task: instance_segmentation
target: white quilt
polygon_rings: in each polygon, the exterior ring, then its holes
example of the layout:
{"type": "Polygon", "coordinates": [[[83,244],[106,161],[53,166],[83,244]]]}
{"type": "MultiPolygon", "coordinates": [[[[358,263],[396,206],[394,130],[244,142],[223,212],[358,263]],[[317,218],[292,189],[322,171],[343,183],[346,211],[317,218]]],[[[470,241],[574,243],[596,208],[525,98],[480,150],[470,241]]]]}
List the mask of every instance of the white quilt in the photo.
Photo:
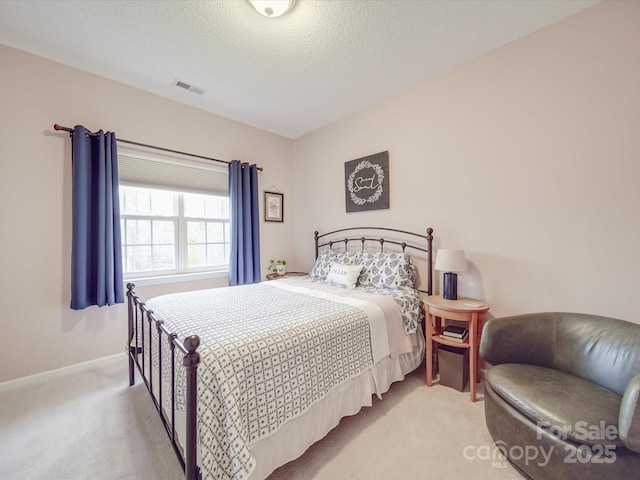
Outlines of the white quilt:
{"type": "MultiPolygon", "coordinates": [[[[370,368],[375,360],[389,354],[389,347],[386,323],[390,304],[382,296],[379,305],[371,294],[368,300],[356,296],[338,297],[331,289],[314,287],[310,282],[278,281],[251,285],[166,295],[148,301],[147,305],[166,326],[181,338],[194,333],[201,337],[198,400],[200,465],[204,479],[246,479],[256,464],[249,447],[252,443],[271,434],[287,421],[300,415],[332,389],[370,368]]],[[[183,401],[183,386],[178,382],[177,393],[179,404],[183,401]]],[[[396,323],[403,324],[398,306],[396,323]]]]}

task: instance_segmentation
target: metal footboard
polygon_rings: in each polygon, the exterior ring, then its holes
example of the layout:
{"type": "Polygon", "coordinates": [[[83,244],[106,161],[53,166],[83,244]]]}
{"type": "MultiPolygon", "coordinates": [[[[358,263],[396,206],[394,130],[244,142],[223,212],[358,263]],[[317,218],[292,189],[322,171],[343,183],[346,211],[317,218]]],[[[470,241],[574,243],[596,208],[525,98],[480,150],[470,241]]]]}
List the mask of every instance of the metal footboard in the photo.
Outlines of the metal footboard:
{"type": "Polygon", "coordinates": [[[196,335],[188,336],[181,342],[175,333],[168,331],[161,320],[157,319],[135,293],[135,285],[130,282],[127,286],[128,308],[128,341],[127,350],[129,354],[129,386],[135,384],[135,368],[136,366],[150,394],[184,472],[187,480],[201,480],[201,473],[197,463],[197,372],[200,356],[197,350],[200,344],[200,338],[196,335]],[[183,354],[182,361],[186,371],[186,431],[184,441],[184,456],[179,445],[175,427],[176,401],[175,383],[176,377],[175,365],[176,348],[183,354]],[[170,376],[170,419],[165,413],[163,407],[163,345],[169,349],[171,369],[170,376]],[[154,360],[152,344],[152,327],[157,331],[157,355],[154,360]],[[153,385],[153,367],[157,368],[158,376],[157,397],[153,385]]]}

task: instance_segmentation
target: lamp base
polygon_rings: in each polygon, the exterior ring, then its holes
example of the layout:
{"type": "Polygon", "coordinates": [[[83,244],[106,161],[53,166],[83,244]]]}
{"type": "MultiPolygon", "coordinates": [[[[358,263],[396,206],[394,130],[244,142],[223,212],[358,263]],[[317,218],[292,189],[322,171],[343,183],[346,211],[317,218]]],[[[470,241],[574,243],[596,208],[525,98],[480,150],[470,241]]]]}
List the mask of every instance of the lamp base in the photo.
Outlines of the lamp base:
{"type": "Polygon", "coordinates": [[[443,284],[443,298],[447,300],[457,300],[457,274],[452,272],[444,273],[443,284]]]}

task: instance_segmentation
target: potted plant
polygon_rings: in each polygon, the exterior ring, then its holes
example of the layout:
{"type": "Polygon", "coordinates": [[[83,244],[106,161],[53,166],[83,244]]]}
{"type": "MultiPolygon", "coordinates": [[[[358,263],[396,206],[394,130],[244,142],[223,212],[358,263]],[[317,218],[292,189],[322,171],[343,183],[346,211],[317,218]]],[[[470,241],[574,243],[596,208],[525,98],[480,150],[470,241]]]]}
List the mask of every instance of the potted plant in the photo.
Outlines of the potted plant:
{"type": "Polygon", "coordinates": [[[279,275],[284,275],[286,272],[286,261],[282,259],[278,259],[280,260],[270,260],[270,264],[267,269],[271,272],[275,272],[279,275]]]}

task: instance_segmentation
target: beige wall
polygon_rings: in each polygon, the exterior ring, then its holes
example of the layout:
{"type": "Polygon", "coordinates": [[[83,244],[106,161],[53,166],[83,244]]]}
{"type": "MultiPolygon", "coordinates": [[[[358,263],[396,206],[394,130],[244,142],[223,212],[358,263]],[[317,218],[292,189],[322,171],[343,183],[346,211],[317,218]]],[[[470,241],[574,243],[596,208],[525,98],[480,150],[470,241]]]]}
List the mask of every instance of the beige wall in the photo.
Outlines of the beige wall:
{"type": "MultiPolygon", "coordinates": [[[[115,130],[117,137],[228,160],[238,159],[257,163],[265,168],[259,179],[262,191],[275,184],[286,196],[291,190],[291,140],[234,122],[127,86],[0,45],[0,69],[2,76],[0,95],[0,234],[0,324],[3,341],[0,350],[0,382],[126,351],[126,308],[122,306],[107,308],[91,307],[81,311],[70,310],[71,178],[70,140],[67,134],[52,131],[54,122],[70,127],[80,123],[90,129],[115,130]]],[[[266,257],[284,257],[291,249],[292,221],[285,218],[285,224],[262,224],[263,269],[267,264],[266,257]]],[[[140,288],[138,292],[146,298],[163,292],[218,286],[227,282],[211,280],[140,288]]]]}
{"type": "MultiPolygon", "coordinates": [[[[52,133],[52,123],[114,130],[119,137],[225,159],[237,158],[262,164],[261,190],[275,186],[285,193],[285,224],[261,223],[263,268],[270,258],[287,258],[294,269],[309,269],[313,261],[312,232],[353,225],[385,225],[419,231],[429,226],[436,228],[436,246],[466,249],[471,271],[460,276],[460,293],[490,301],[493,316],[544,310],[569,310],[604,314],[639,322],[634,300],[640,281],[640,254],[636,245],[640,230],[638,179],[640,175],[640,56],[636,55],[640,39],[640,3],[609,1],[536,33],[336,123],[292,141],[0,45],[0,69],[2,76],[0,127],[0,323],[4,340],[0,353],[0,382],[125,351],[125,307],[70,311],[70,141],[66,134],[52,133]],[[384,150],[390,151],[391,209],[382,211],[346,214],[344,203],[344,162],[384,150]]],[[[144,298],[171,291],[218,286],[224,282],[208,281],[139,288],[144,298]]]]}
{"type": "MultiPolygon", "coordinates": [[[[293,149],[296,205],[295,231],[298,242],[308,237],[316,229],[325,230],[352,225],[388,225],[422,232],[428,226],[435,227],[437,246],[465,249],[471,271],[459,277],[459,293],[489,301],[496,316],[534,311],[561,310],[598,313],[640,322],[635,298],[640,284],[640,190],[637,185],[640,178],[640,2],[607,2],[547,28],[367,109],[296,140],[293,149]],[[390,152],[390,210],[345,214],[343,162],[385,150],[390,152]]],[[[298,259],[303,268],[312,265],[312,251],[299,246],[298,259]]]]}

